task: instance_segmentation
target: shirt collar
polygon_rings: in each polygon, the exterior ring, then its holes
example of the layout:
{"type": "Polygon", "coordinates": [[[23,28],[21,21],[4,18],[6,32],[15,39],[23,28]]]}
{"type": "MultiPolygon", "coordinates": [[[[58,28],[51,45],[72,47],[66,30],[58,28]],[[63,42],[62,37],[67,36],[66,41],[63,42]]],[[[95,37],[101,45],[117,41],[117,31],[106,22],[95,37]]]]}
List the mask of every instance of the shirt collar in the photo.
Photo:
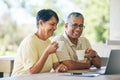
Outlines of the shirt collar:
{"type": "MultiPolygon", "coordinates": [[[[76,45],[71,42],[66,33],[65,31],[63,35],[65,37],[63,38],[67,38],[66,39],[70,45],[71,46],[76,46],[76,45]]],[[[77,46],[80,45],[81,45],[81,42],[79,37],[77,46]]]]}

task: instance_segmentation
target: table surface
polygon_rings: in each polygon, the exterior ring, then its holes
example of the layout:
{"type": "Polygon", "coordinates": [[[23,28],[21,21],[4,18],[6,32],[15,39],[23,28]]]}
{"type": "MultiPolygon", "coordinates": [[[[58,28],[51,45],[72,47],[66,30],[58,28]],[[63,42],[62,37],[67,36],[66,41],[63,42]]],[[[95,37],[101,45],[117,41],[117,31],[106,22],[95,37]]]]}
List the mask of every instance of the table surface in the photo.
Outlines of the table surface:
{"type": "MultiPolygon", "coordinates": [[[[94,77],[86,77],[80,76],[66,75],[63,73],[53,73],[47,72],[49,73],[45,73],[33,74],[25,76],[13,77],[8,77],[0,78],[0,80],[120,80],[120,74],[108,75],[101,75],[94,77]]],[[[0,58],[1,61],[1,59],[4,60],[2,59],[8,60],[15,60],[12,58],[8,58],[6,59],[6,57],[2,57],[4,58],[0,58]]],[[[80,72],[79,69],[78,72],[80,72]]],[[[74,72],[73,70],[72,72],[74,72]]]]}
{"type": "Polygon", "coordinates": [[[25,76],[13,77],[0,78],[0,80],[120,80],[120,74],[110,75],[101,75],[94,77],[88,77],[74,76],[70,75],[72,76],[67,76],[63,74],[65,73],[42,73],[38,74],[33,74],[25,76]]]}

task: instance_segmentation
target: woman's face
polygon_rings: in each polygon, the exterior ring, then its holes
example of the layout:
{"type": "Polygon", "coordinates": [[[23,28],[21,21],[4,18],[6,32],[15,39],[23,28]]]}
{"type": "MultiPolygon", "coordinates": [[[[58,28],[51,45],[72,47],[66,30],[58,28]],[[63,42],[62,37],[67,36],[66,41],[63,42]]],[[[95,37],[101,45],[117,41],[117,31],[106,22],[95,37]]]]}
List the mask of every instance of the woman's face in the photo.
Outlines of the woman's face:
{"type": "Polygon", "coordinates": [[[53,15],[48,21],[44,22],[43,21],[40,27],[42,28],[39,28],[40,30],[41,35],[45,38],[43,39],[47,39],[52,36],[57,27],[57,21],[55,17],[53,15]]]}

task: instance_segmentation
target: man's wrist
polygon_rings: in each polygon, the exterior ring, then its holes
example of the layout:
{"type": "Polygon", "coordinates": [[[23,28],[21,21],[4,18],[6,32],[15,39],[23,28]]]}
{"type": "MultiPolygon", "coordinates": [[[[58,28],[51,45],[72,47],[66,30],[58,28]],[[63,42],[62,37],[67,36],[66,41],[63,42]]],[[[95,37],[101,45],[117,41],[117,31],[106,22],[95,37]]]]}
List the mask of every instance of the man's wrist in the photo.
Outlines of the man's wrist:
{"type": "Polygon", "coordinates": [[[95,54],[90,58],[96,58],[98,56],[96,51],[95,54]]]}

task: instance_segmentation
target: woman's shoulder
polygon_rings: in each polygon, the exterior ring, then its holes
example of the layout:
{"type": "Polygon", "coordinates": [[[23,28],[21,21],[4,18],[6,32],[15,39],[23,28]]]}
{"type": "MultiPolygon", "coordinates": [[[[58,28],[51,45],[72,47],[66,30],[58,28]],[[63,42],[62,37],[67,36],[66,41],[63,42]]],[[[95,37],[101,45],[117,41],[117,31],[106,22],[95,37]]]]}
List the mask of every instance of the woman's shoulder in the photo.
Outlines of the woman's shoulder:
{"type": "Polygon", "coordinates": [[[30,34],[24,38],[21,42],[23,44],[32,42],[34,40],[35,36],[34,34],[30,34]]]}

